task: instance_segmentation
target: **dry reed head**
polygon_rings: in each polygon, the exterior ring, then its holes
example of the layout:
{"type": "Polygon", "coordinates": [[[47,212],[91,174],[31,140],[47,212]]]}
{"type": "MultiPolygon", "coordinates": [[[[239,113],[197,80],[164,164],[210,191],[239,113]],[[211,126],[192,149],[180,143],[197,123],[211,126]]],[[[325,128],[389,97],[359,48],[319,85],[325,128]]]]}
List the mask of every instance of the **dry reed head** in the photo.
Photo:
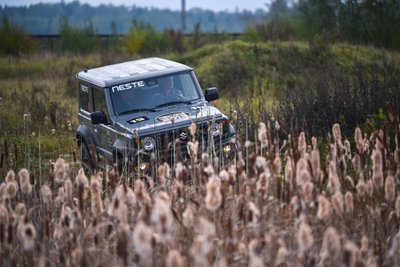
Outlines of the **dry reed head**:
{"type": "Polygon", "coordinates": [[[311,181],[307,181],[309,182],[304,183],[302,187],[302,189],[304,200],[306,204],[310,204],[311,203],[313,199],[313,195],[314,185],[311,181]]]}
{"type": "Polygon", "coordinates": [[[182,222],[184,226],[188,228],[192,228],[194,225],[195,219],[193,209],[192,209],[189,204],[185,209],[182,215],[182,222]]]}
{"type": "Polygon", "coordinates": [[[325,221],[331,218],[332,211],[331,204],[328,199],[326,199],[323,195],[319,195],[318,198],[318,206],[317,217],[320,219],[325,221]]]}
{"type": "Polygon", "coordinates": [[[354,137],[358,153],[361,154],[363,153],[364,145],[362,133],[360,128],[357,127],[355,130],[355,134],[354,137]]]}
{"type": "Polygon", "coordinates": [[[311,151],[310,159],[311,163],[313,179],[315,181],[319,180],[320,173],[321,169],[320,162],[320,155],[319,150],[315,149],[311,151]]]}
{"type": "Polygon", "coordinates": [[[44,184],[41,189],[42,195],[42,199],[44,204],[49,207],[52,205],[52,200],[53,200],[52,196],[52,192],[50,188],[47,184],[44,184]]]}
{"type": "Polygon", "coordinates": [[[151,217],[151,223],[156,234],[156,238],[159,242],[163,243],[170,240],[171,236],[173,223],[173,216],[171,210],[170,200],[168,194],[164,192],[159,192],[155,198],[154,202],[154,206],[152,210],[151,217]]]}
{"type": "Polygon", "coordinates": [[[341,214],[343,213],[344,209],[343,195],[340,191],[336,191],[332,197],[331,199],[333,208],[336,213],[340,215],[341,214]]]}
{"type": "Polygon", "coordinates": [[[356,186],[357,193],[360,197],[364,196],[364,195],[366,192],[366,185],[364,181],[363,177],[361,177],[358,182],[356,186]]]}
{"type": "Polygon", "coordinates": [[[395,195],[395,187],[396,187],[394,178],[392,175],[388,175],[386,178],[385,185],[385,199],[390,202],[394,201],[395,195]]]}
{"type": "Polygon", "coordinates": [[[184,260],[182,256],[178,250],[174,249],[169,251],[166,260],[166,267],[184,267],[184,260]]]}
{"type": "Polygon", "coordinates": [[[204,237],[208,240],[210,240],[215,237],[216,233],[216,229],[214,224],[204,217],[202,216],[198,216],[197,219],[195,229],[195,233],[204,237]]]}
{"type": "Polygon", "coordinates": [[[221,183],[219,177],[215,175],[211,175],[207,183],[206,188],[207,191],[205,199],[206,207],[208,210],[213,211],[217,210],[221,205],[222,204],[221,183]]]}
{"type": "Polygon", "coordinates": [[[343,259],[345,266],[351,267],[355,267],[360,265],[361,263],[361,255],[360,251],[356,245],[351,241],[346,241],[343,248],[344,252],[343,253],[343,259]]]}
{"type": "Polygon", "coordinates": [[[54,169],[53,171],[54,177],[54,181],[57,183],[62,184],[67,176],[69,171],[69,167],[68,164],[66,164],[64,159],[60,157],[60,158],[57,159],[54,165],[54,169]]]}
{"type": "Polygon", "coordinates": [[[82,198],[85,199],[87,198],[87,193],[89,189],[89,183],[88,179],[85,174],[83,168],[80,168],[76,177],[75,182],[78,188],[79,192],[79,194],[82,194],[82,198]]]}
{"type": "Polygon", "coordinates": [[[289,156],[286,157],[285,174],[285,181],[288,183],[292,183],[294,178],[293,161],[291,157],[289,156]]]}
{"type": "Polygon", "coordinates": [[[289,254],[289,252],[286,247],[282,245],[283,246],[280,246],[276,254],[275,265],[276,266],[282,266],[286,261],[289,254]]]}
{"type": "Polygon", "coordinates": [[[36,230],[32,223],[25,217],[21,217],[20,222],[18,224],[17,231],[17,235],[19,239],[22,244],[22,248],[26,251],[31,251],[34,249],[36,240],[36,230]]]}
{"type": "Polygon", "coordinates": [[[337,123],[333,125],[332,130],[332,134],[334,138],[335,141],[341,140],[342,139],[340,125],[337,123]]]}
{"type": "Polygon", "coordinates": [[[29,173],[27,169],[24,168],[20,170],[18,174],[20,179],[20,187],[22,192],[26,194],[30,194],[32,191],[32,186],[30,183],[30,178],[29,173]]]}
{"type": "Polygon", "coordinates": [[[257,156],[256,159],[255,165],[258,171],[258,172],[262,172],[267,169],[267,162],[265,157],[261,156],[257,156]]]}
{"type": "Polygon", "coordinates": [[[302,158],[301,158],[297,161],[296,168],[296,183],[299,187],[300,186],[306,182],[311,180],[311,178],[308,167],[308,162],[306,159],[302,158]]]}
{"type": "Polygon", "coordinates": [[[333,264],[337,260],[341,252],[341,242],[340,237],[337,231],[334,227],[331,226],[330,225],[324,233],[322,246],[320,254],[322,262],[323,261],[329,259],[333,264]]]}
{"type": "Polygon", "coordinates": [[[257,252],[258,246],[259,246],[258,241],[257,239],[252,239],[249,243],[248,248],[249,254],[248,252],[249,258],[249,267],[260,267],[264,266],[263,260],[257,252]]]}
{"type": "Polygon", "coordinates": [[[382,166],[383,168],[382,156],[381,151],[377,149],[374,149],[371,157],[372,161],[372,179],[376,187],[377,186],[379,188],[383,186],[383,184],[384,180],[382,166]]]}
{"type": "Polygon", "coordinates": [[[11,182],[16,182],[15,177],[15,172],[12,170],[8,171],[8,172],[6,176],[6,180],[5,178],[6,183],[11,182]]]}
{"type": "Polygon", "coordinates": [[[305,156],[304,155],[306,152],[307,146],[305,134],[304,132],[301,132],[298,138],[298,151],[299,151],[301,156],[305,156]]]}
{"type": "Polygon", "coordinates": [[[258,140],[260,141],[262,149],[268,146],[268,136],[266,124],[262,122],[259,123],[258,134],[258,140]]]}
{"type": "Polygon", "coordinates": [[[136,179],[135,182],[134,191],[136,198],[136,199],[141,207],[150,206],[151,206],[152,201],[150,196],[149,195],[146,190],[145,185],[143,181],[139,179],[136,179]]]}
{"type": "Polygon", "coordinates": [[[6,192],[9,197],[12,198],[16,197],[16,195],[18,191],[18,186],[16,182],[14,181],[9,181],[8,183],[7,181],[6,188],[6,192]]]}
{"type": "Polygon", "coordinates": [[[313,244],[314,240],[312,233],[312,231],[310,227],[307,223],[303,221],[300,225],[297,231],[296,236],[297,242],[299,246],[299,250],[300,252],[304,252],[311,248],[313,244]]]}
{"type": "Polygon", "coordinates": [[[341,186],[337,172],[336,165],[332,160],[329,165],[328,181],[328,185],[327,186],[331,193],[334,193],[341,190],[341,186]]]}
{"type": "Polygon", "coordinates": [[[370,178],[366,184],[366,192],[369,197],[372,197],[373,196],[374,186],[373,182],[370,178]]]}
{"type": "Polygon", "coordinates": [[[136,251],[140,258],[140,262],[145,266],[151,266],[151,262],[153,251],[153,247],[152,245],[154,233],[151,227],[149,226],[141,220],[139,220],[135,227],[133,231],[133,243],[135,251],[136,251]]]}
{"type": "Polygon", "coordinates": [[[313,150],[317,150],[318,148],[317,138],[313,136],[311,139],[312,148],[313,150]]]}
{"type": "Polygon", "coordinates": [[[398,218],[400,218],[400,195],[399,195],[396,200],[395,207],[395,211],[398,218]]]}
{"type": "Polygon", "coordinates": [[[354,210],[353,194],[349,191],[347,192],[346,193],[344,199],[345,197],[345,211],[348,213],[352,214],[354,210]]]}
{"type": "Polygon", "coordinates": [[[361,159],[359,155],[357,154],[353,156],[352,162],[353,166],[357,174],[361,173],[362,169],[361,163],[361,159]]]}

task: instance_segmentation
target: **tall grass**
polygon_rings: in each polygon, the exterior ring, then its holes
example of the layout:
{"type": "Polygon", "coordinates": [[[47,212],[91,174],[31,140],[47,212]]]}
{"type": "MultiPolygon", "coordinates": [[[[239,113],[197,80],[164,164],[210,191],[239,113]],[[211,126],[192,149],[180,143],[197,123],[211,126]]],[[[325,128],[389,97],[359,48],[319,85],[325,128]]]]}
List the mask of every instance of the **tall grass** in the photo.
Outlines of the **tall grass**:
{"type": "Polygon", "coordinates": [[[10,169],[0,187],[0,259],[4,265],[25,265],[33,263],[38,266],[110,265],[115,266],[209,266],[213,265],[234,266],[399,266],[399,238],[400,198],[398,194],[400,169],[399,161],[400,149],[398,141],[393,148],[389,140],[399,139],[399,121],[393,115],[392,122],[387,129],[395,129],[395,136],[388,136],[389,131],[378,130],[368,139],[364,139],[359,128],[355,133],[354,146],[350,148],[348,140],[343,140],[339,124],[333,125],[328,158],[321,158],[315,138],[309,144],[303,132],[288,136],[281,154],[277,153],[279,146],[267,125],[261,122],[256,141],[243,140],[242,150],[238,151],[238,161],[218,171],[204,154],[200,156],[201,161],[190,169],[179,163],[175,170],[165,164],[159,167],[157,178],[136,179],[132,187],[117,176],[116,169],[109,172],[98,172],[88,179],[77,163],[69,162],[62,158],[57,159],[50,174],[41,186],[31,178],[27,169],[20,169],[17,174],[10,169]],[[244,157],[246,148],[249,157],[244,157]],[[326,160],[324,169],[321,162],[326,160]]]}

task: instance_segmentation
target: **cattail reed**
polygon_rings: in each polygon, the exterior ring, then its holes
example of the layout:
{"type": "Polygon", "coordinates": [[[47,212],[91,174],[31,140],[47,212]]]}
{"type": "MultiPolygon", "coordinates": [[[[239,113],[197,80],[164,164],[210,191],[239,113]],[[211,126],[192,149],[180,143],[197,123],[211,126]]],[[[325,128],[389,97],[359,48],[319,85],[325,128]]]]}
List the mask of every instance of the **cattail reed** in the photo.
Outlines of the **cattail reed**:
{"type": "Polygon", "coordinates": [[[351,241],[346,241],[343,248],[344,252],[343,260],[345,265],[346,266],[350,267],[354,267],[359,266],[361,258],[361,254],[360,251],[356,245],[351,241]]]}
{"type": "Polygon", "coordinates": [[[322,246],[320,254],[322,262],[329,261],[334,265],[336,262],[340,254],[341,250],[341,242],[340,237],[336,229],[335,228],[330,226],[327,229],[324,233],[322,246]]]}
{"type": "Polygon", "coordinates": [[[53,171],[54,177],[54,181],[59,184],[62,184],[67,176],[68,174],[69,168],[68,164],[66,164],[64,159],[60,157],[60,158],[57,159],[54,165],[54,169],[53,171]]]}
{"type": "Polygon", "coordinates": [[[310,158],[312,170],[313,181],[318,181],[320,178],[321,167],[320,164],[320,155],[319,150],[315,149],[314,148],[311,152],[310,158]]]}
{"type": "Polygon", "coordinates": [[[395,207],[395,211],[398,218],[400,218],[400,196],[398,196],[396,200],[395,207]]]}
{"type": "Polygon", "coordinates": [[[311,248],[313,244],[314,240],[312,233],[312,231],[310,227],[306,222],[302,222],[299,227],[297,231],[296,236],[297,242],[299,246],[299,250],[300,252],[304,252],[311,248]]]}
{"type": "Polygon", "coordinates": [[[306,152],[307,147],[305,133],[303,132],[301,132],[298,138],[298,150],[301,156],[304,156],[306,152]]]}
{"type": "Polygon", "coordinates": [[[335,141],[341,140],[342,139],[340,125],[337,123],[333,125],[332,129],[332,133],[335,141]]]}
{"type": "Polygon", "coordinates": [[[352,214],[354,210],[353,195],[352,193],[348,191],[348,193],[347,191],[344,197],[345,201],[345,209],[346,213],[352,214]]]}
{"type": "Polygon", "coordinates": [[[306,204],[310,204],[311,203],[313,199],[313,195],[314,185],[311,181],[307,181],[307,182],[303,184],[302,189],[304,200],[306,204]]]}
{"type": "Polygon", "coordinates": [[[42,187],[41,191],[42,193],[42,199],[44,204],[48,207],[50,207],[52,204],[52,200],[53,200],[52,196],[52,192],[50,188],[47,184],[44,184],[42,187]]]}
{"type": "Polygon", "coordinates": [[[383,164],[382,159],[382,155],[379,149],[374,149],[371,157],[372,161],[372,179],[376,187],[382,187],[383,185],[384,179],[382,165],[383,164]]]}
{"type": "Polygon", "coordinates": [[[319,205],[318,206],[317,217],[320,219],[325,221],[331,218],[332,211],[331,204],[328,199],[326,199],[323,195],[319,195],[318,197],[318,201],[319,205]]]}
{"type": "Polygon", "coordinates": [[[361,173],[362,169],[361,163],[361,159],[359,155],[357,154],[353,157],[352,162],[353,166],[357,174],[361,173]]]}
{"type": "Polygon", "coordinates": [[[339,191],[336,191],[334,195],[333,195],[331,199],[333,208],[336,213],[338,214],[342,214],[344,210],[343,194],[339,191]]]}
{"type": "Polygon", "coordinates": [[[32,191],[32,185],[30,184],[30,180],[29,173],[27,169],[24,168],[20,170],[18,174],[20,179],[20,187],[22,192],[26,194],[30,194],[32,191]]]}
{"type": "Polygon", "coordinates": [[[166,259],[166,267],[184,267],[184,260],[182,256],[179,252],[179,251],[174,249],[174,250],[169,251],[169,252],[166,259]]]}
{"type": "Polygon", "coordinates": [[[385,199],[390,202],[394,201],[395,195],[395,181],[393,176],[392,175],[388,175],[386,178],[385,185],[385,199]]]}
{"type": "Polygon", "coordinates": [[[18,191],[18,185],[15,179],[15,175],[14,171],[11,170],[7,173],[6,178],[6,192],[10,198],[14,198],[16,195],[18,191]]]}
{"type": "Polygon", "coordinates": [[[248,252],[249,258],[249,267],[260,267],[264,266],[263,260],[257,252],[258,246],[258,241],[255,239],[254,239],[250,241],[248,246],[249,254],[248,252]]]}
{"type": "Polygon", "coordinates": [[[22,217],[18,225],[17,232],[17,234],[19,239],[22,244],[23,249],[26,251],[31,251],[34,249],[36,238],[36,231],[32,223],[30,223],[28,219],[26,217],[22,217]]]}
{"type": "Polygon", "coordinates": [[[266,124],[262,122],[259,123],[258,134],[258,140],[260,141],[261,147],[262,150],[268,146],[268,136],[266,124]]]}
{"type": "Polygon", "coordinates": [[[167,242],[171,238],[171,234],[173,223],[173,219],[170,206],[170,200],[168,195],[164,192],[159,192],[155,198],[154,205],[151,215],[151,223],[156,234],[157,240],[162,243],[167,242]]]}
{"type": "Polygon", "coordinates": [[[289,254],[289,252],[285,246],[280,246],[276,254],[275,265],[276,266],[282,266],[286,261],[289,254]]]}
{"type": "Polygon", "coordinates": [[[355,130],[355,134],[354,137],[358,153],[361,154],[362,154],[364,149],[364,145],[362,133],[360,128],[357,127],[355,130]]]}
{"type": "Polygon", "coordinates": [[[147,207],[151,206],[152,202],[151,198],[147,192],[145,188],[145,185],[143,181],[139,179],[138,178],[135,182],[134,192],[137,200],[140,206],[144,207],[148,206],[147,207]]]}
{"type": "Polygon", "coordinates": [[[139,262],[144,266],[151,266],[152,264],[152,259],[153,249],[152,242],[154,233],[150,226],[147,225],[147,224],[140,220],[136,225],[136,226],[133,231],[133,240],[134,248],[136,252],[139,256],[139,262]]]}
{"type": "Polygon", "coordinates": [[[211,175],[208,182],[207,183],[206,187],[207,191],[205,199],[206,206],[210,211],[214,211],[218,209],[222,203],[221,184],[219,177],[215,175],[211,175]]]}

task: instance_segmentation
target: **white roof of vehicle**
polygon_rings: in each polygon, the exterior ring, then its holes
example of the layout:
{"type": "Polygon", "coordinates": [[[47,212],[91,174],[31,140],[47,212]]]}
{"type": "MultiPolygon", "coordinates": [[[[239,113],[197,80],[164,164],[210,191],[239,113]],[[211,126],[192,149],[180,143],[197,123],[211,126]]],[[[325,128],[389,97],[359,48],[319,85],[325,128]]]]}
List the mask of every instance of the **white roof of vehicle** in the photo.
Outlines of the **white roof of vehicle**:
{"type": "Polygon", "coordinates": [[[104,66],[96,68],[81,71],[75,75],[79,80],[83,80],[101,87],[107,87],[124,83],[129,81],[140,80],[152,77],[166,75],[173,73],[192,70],[192,68],[180,63],[165,59],[154,57],[152,58],[146,58],[127,62],[104,66]]]}

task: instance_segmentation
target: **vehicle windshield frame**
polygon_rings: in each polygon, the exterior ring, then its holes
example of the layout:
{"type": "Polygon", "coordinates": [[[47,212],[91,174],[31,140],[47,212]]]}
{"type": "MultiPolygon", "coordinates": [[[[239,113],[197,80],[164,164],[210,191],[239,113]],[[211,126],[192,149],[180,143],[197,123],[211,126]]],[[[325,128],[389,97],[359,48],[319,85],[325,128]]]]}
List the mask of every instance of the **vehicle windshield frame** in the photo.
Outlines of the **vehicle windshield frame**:
{"type": "Polygon", "coordinates": [[[193,70],[189,71],[177,72],[165,75],[152,77],[143,79],[135,79],[127,83],[114,85],[107,88],[110,95],[113,112],[116,116],[139,112],[143,109],[143,111],[149,111],[154,112],[155,110],[168,105],[168,103],[174,104],[189,103],[202,99],[202,92],[199,84],[194,74],[193,70]],[[165,85],[165,79],[173,79],[172,85],[176,87],[176,91],[180,91],[182,95],[170,96],[163,95],[166,91],[164,83],[165,85]],[[134,101],[126,101],[126,99],[131,99],[134,101]],[[132,113],[128,111],[132,109],[132,113]]]}

